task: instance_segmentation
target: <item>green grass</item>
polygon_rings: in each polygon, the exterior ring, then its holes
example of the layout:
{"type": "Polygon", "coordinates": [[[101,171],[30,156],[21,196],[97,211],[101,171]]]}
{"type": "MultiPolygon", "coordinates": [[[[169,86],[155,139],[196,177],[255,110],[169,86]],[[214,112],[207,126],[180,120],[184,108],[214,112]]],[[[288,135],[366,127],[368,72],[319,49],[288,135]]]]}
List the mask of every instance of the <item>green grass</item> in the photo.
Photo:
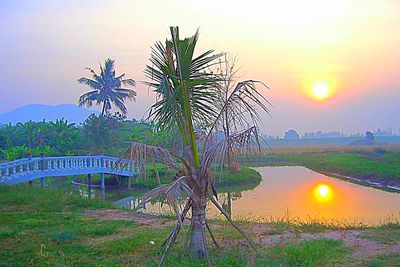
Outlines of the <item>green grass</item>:
{"type": "Polygon", "coordinates": [[[400,242],[400,220],[395,218],[390,218],[387,220],[382,222],[382,224],[378,226],[369,228],[364,232],[363,236],[364,238],[372,240],[382,244],[389,244],[395,242],[400,242]]]}
{"type": "Polygon", "coordinates": [[[268,260],[269,266],[324,266],[337,264],[345,261],[346,257],[351,251],[351,249],[344,247],[342,242],[338,240],[324,239],[316,239],[314,240],[303,241],[299,243],[292,243],[281,245],[277,245],[271,248],[268,260]]]}
{"type": "Polygon", "coordinates": [[[225,191],[224,189],[230,189],[230,191],[234,191],[235,187],[239,191],[251,189],[258,185],[261,182],[262,178],[259,172],[255,171],[255,170],[248,167],[242,167],[239,172],[232,172],[228,170],[222,170],[217,169],[214,171],[215,175],[215,180],[217,188],[222,189],[221,191],[225,191]]]}
{"type": "Polygon", "coordinates": [[[398,229],[394,229],[390,231],[386,229],[382,228],[376,228],[367,230],[363,235],[363,237],[372,240],[385,244],[393,242],[400,242],[400,226],[398,229]]]}
{"type": "MultiPolygon", "coordinates": [[[[42,189],[25,185],[19,185],[8,187],[0,187],[0,266],[68,266],[156,266],[160,257],[160,244],[164,241],[172,227],[172,224],[141,225],[133,221],[113,220],[101,220],[85,215],[84,211],[90,209],[111,209],[110,204],[86,199],[73,192],[72,187],[42,189]],[[155,246],[149,243],[154,240],[155,246]]],[[[211,226],[215,228],[214,233],[222,249],[217,249],[209,239],[211,261],[213,266],[326,266],[345,263],[349,260],[351,250],[338,241],[327,239],[320,239],[288,243],[271,246],[260,246],[257,253],[244,244],[243,238],[225,221],[210,220],[211,226]]],[[[176,243],[169,252],[164,266],[207,266],[205,262],[200,261],[183,250],[184,235],[180,235],[176,243]]],[[[315,225],[310,222],[302,224],[290,224],[290,220],[270,223],[276,228],[270,234],[277,234],[295,226],[300,231],[322,231],[330,226],[315,225]]],[[[380,233],[377,229],[376,235],[384,237],[400,229],[395,221],[381,226],[380,233]]],[[[373,267],[382,262],[399,263],[400,260],[392,260],[385,258],[373,258],[373,267]]],[[[244,229],[250,229],[253,223],[242,221],[238,224],[244,229]]],[[[187,232],[188,228],[185,224],[183,232],[187,232]]]]}
{"type": "Polygon", "coordinates": [[[393,254],[389,254],[377,256],[372,259],[363,262],[363,266],[373,267],[377,267],[396,266],[400,266],[400,254],[398,253],[391,253],[393,254]]]}

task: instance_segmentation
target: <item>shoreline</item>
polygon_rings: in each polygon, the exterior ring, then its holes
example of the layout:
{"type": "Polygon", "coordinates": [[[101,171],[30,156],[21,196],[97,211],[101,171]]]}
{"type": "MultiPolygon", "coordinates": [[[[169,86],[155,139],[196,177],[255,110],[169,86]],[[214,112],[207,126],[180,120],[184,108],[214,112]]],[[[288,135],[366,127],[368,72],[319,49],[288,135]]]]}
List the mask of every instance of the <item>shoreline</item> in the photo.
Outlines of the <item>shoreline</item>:
{"type": "Polygon", "coordinates": [[[365,186],[371,187],[385,191],[397,193],[400,193],[400,187],[394,186],[385,185],[384,183],[373,182],[369,180],[364,180],[352,177],[335,173],[323,172],[319,172],[319,173],[336,178],[348,181],[365,186]]]}
{"type": "MultiPolygon", "coordinates": [[[[303,167],[318,173],[331,177],[346,181],[363,186],[370,187],[384,191],[389,192],[396,193],[400,193],[400,185],[385,185],[385,183],[374,182],[370,180],[365,180],[353,177],[348,175],[344,175],[337,173],[318,170],[314,168],[307,166],[299,164],[289,164],[291,163],[285,164],[269,164],[266,162],[252,162],[253,164],[256,163],[256,167],[273,167],[296,166],[303,167]]],[[[251,164],[247,166],[250,168],[251,164]]]]}
{"type": "MultiPolygon", "coordinates": [[[[228,192],[232,192],[245,191],[250,190],[256,187],[261,183],[262,179],[260,173],[255,170],[251,167],[245,167],[241,171],[233,173],[227,173],[223,174],[223,178],[216,179],[216,183],[217,191],[221,193],[228,192]],[[230,177],[230,179],[225,177],[230,177]]],[[[154,187],[147,185],[139,184],[133,182],[131,188],[128,188],[126,184],[117,185],[116,183],[112,184],[105,184],[105,189],[116,190],[134,190],[138,192],[142,192],[143,194],[153,189],[159,185],[154,185],[154,187]]],[[[86,181],[82,182],[80,179],[76,178],[71,180],[71,184],[77,186],[84,186],[88,187],[88,183],[86,181]]],[[[92,181],[91,186],[93,188],[101,188],[101,185],[99,181],[92,181]]]]}

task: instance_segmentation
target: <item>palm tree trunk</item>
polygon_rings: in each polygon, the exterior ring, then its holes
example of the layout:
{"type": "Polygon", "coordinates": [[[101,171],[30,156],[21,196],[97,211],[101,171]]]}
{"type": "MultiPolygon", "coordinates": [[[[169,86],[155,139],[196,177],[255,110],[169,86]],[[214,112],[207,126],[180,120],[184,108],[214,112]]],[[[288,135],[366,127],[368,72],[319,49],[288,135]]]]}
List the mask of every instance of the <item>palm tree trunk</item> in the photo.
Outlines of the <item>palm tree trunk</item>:
{"type": "Polygon", "coordinates": [[[103,101],[103,106],[101,114],[101,117],[103,117],[105,112],[106,106],[107,101],[103,101]]]}
{"type": "MultiPolygon", "coordinates": [[[[200,258],[208,258],[207,245],[206,233],[205,231],[206,227],[205,214],[206,205],[204,204],[197,203],[192,206],[192,213],[191,222],[188,235],[189,240],[187,249],[200,258]]],[[[206,201],[201,201],[202,203],[206,201]]]]}

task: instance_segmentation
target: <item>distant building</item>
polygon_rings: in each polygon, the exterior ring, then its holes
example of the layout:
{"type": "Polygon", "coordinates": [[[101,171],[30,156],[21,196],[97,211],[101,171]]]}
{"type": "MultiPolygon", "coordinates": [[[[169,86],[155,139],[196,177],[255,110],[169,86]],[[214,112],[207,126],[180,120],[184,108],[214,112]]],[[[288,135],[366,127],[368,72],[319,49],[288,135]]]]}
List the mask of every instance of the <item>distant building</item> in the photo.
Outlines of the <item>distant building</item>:
{"type": "Polygon", "coordinates": [[[339,137],[343,137],[344,135],[344,134],[337,131],[325,132],[319,131],[315,131],[317,132],[306,132],[303,136],[303,138],[307,139],[310,138],[322,138],[339,137]]]}
{"type": "Polygon", "coordinates": [[[295,130],[291,129],[287,131],[286,131],[284,135],[284,139],[300,139],[300,136],[295,130]]]}
{"type": "Polygon", "coordinates": [[[268,139],[276,139],[280,138],[277,136],[265,134],[262,134],[261,136],[262,138],[267,140],[268,139]]]}

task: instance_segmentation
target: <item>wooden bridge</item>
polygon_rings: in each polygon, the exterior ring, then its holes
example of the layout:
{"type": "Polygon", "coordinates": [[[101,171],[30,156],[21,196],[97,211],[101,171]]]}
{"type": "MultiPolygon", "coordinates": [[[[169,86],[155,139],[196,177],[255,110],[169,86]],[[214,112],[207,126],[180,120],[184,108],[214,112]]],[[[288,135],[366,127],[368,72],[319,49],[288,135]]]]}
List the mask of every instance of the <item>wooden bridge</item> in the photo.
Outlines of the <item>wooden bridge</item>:
{"type": "Polygon", "coordinates": [[[90,178],[91,174],[101,174],[101,188],[105,190],[104,174],[109,174],[127,176],[135,175],[134,164],[129,163],[128,161],[118,162],[118,158],[103,155],[93,156],[89,155],[87,156],[76,156],[54,157],[43,157],[25,158],[0,164],[0,184],[11,185],[26,182],[30,182],[37,179],[41,179],[41,186],[45,187],[45,177],[53,177],[77,175],[88,175],[89,179],[89,188],[90,186],[90,178]]]}

